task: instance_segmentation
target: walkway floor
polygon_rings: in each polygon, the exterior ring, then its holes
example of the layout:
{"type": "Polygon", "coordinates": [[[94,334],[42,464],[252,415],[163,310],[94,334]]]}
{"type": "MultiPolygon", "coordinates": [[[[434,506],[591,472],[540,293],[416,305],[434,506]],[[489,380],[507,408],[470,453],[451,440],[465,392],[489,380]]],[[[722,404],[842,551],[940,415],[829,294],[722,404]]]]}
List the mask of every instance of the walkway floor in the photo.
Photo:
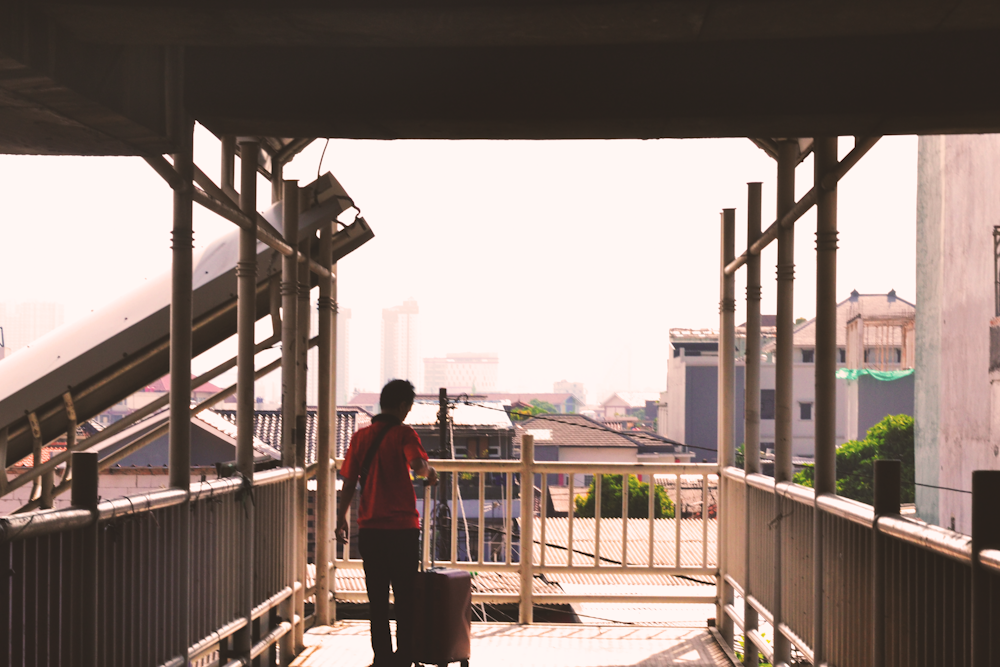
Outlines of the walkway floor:
{"type": "MultiPolygon", "coordinates": [[[[677,666],[690,667],[714,667],[731,665],[706,628],[656,627],[644,626],[544,625],[523,626],[508,624],[474,623],[470,667],[645,667],[677,666]]],[[[290,667],[367,667],[372,659],[368,621],[343,621],[331,626],[311,629],[305,636],[306,650],[292,663],[290,667]]]]}

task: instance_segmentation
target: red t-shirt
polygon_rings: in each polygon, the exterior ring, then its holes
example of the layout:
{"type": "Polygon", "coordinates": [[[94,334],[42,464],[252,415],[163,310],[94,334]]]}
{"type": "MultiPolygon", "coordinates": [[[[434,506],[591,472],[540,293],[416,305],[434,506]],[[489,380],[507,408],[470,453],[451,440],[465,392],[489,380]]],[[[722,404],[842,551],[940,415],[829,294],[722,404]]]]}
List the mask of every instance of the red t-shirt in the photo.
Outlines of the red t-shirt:
{"type": "Polygon", "coordinates": [[[380,529],[420,529],[420,519],[416,507],[416,496],[411,482],[409,461],[416,459],[428,459],[417,434],[412,428],[403,424],[388,425],[377,417],[373,424],[355,433],[352,438],[341,473],[345,484],[352,488],[357,483],[366,454],[375,436],[386,428],[391,429],[383,438],[368,471],[368,481],[360,497],[358,523],[361,528],[380,529]]]}

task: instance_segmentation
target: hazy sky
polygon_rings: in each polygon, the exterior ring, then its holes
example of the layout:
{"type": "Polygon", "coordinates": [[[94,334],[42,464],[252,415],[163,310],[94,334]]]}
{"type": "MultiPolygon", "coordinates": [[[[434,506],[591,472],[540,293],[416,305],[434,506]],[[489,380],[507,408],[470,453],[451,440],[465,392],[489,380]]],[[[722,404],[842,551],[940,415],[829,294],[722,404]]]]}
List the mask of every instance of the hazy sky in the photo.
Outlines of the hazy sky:
{"type": "MultiPolygon", "coordinates": [[[[546,392],[560,379],[585,382],[591,402],[603,400],[612,390],[665,390],[669,328],[718,326],[719,210],[737,207],[738,252],[745,246],[746,182],[763,181],[765,227],[774,219],[774,162],[747,140],[727,140],[585,141],[532,142],[330,141],[321,170],[334,173],[361,208],[377,237],[340,263],[339,303],[351,311],[351,386],[378,390],[381,309],[415,297],[421,309],[422,357],[465,351],[499,353],[502,389],[546,392]]],[[[3,226],[0,301],[53,301],[65,303],[70,321],[110,302],[143,280],[170,269],[171,194],[165,183],[140,159],[0,156],[3,226]]],[[[884,138],[841,183],[839,194],[840,255],[837,296],[895,289],[903,299],[915,299],[916,137],[884,138]]],[[[796,316],[813,317],[815,296],[814,213],[796,224],[796,316]]],[[[196,206],[196,246],[201,247],[235,226],[196,206]]],[[[218,179],[218,142],[205,130],[198,130],[195,159],[211,177],[218,179]]],[[[315,178],[323,141],[304,150],[285,173],[306,183],[315,178]]],[[[774,249],[763,257],[764,312],[775,312],[774,249]]],[[[812,185],[812,159],[807,159],[797,171],[799,197],[812,185]]],[[[261,205],[269,203],[269,187],[262,181],[261,205]]],[[[851,137],[840,140],[842,155],[854,145],[851,137]]]]}

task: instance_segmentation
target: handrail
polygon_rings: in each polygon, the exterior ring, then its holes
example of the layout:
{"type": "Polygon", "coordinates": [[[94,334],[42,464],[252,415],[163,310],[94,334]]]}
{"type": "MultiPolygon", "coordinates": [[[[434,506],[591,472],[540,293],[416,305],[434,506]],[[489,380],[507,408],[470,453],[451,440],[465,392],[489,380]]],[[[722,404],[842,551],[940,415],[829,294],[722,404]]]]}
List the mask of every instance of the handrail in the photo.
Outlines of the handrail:
{"type": "MultiPolygon", "coordinates": [[[[568,473],[621,475],[625,473],[632,474],[676,474],[694,476],[717,476],[719,467],[715,464],[651,463],[600,463],[578,462],[535,462],[531,466],[533,473],[568,473]]],[[[432,459],[428,462],[439,471],[446,472],[505,472],[518,473],[523,470],[523,465],[519,460],[505,459],[432,459]]]]}
{"type": "Polygon", "coordinates": [[[254,486],[256,487],[279,483],[283,481],[301,476],[304,472],[302,468],[294,467],[282,467],[254,473],[253,480],[254,486]]]}
{"type": "Polygon", "coordinates": [[[858,501],[833,494],[821,494],[816,500],[816,507],[830,514],[869,528],[873,526],[875,519],[874,508],[858,501]]]}
{"type": "Polygon", "coordinates": [[[793,483],[788,481],[779,482],[774,485],[774,492],[784,498],[798,502],[802,504],[811,505],[815,504],[815,493],[814,489],[793,483]]]}
{"type": "Polygon", "coordinates": [[[911,544],[945,556],[961,564],[971,565],[972,559],[971,537],[936,526],[916,522],[897,515],[887,515],[878,517],[877,524],[878,528],[885,534],[911,544]]]}
{"type": "Polygon", "coordinates": [[[741,468],[730,466],[728,466],[722,469],[722,474],[725,478],[734,480],[738,482],[745,483],[746,472],[741,468]]]}
{"type": "Polygon", "coordinates": [[[772,493],[774,492],[775,482],[775,478],[756,473],[746,474],[745,479],[747,485],[763,491],[772,493]]]}
{"type": "Polygon", "coordinates": [[[37,537],[61,531],[73,530],[91,525],[95,518],[93,513],[88,509],[71,508],[43,510],[29,513],[11,515],[0,517],[0,541],[9,542],[16,540],[37,537]]]}
{"type": "Polygon", "coordinates": [[[1000,549],[985,549],[979,552],[980,563],[995,574],[1000,574],[1000,549]]]}
{"type": "Polygon", "coordinates": [[[189,494],[187,490],[179,488],[168,488],[144,494],[113,499],[100,502],[97,507],[98,520],[102,521],[130,515],[139,514],[159,509],[176,506],[184,503],[188,498],[189,494]]]}

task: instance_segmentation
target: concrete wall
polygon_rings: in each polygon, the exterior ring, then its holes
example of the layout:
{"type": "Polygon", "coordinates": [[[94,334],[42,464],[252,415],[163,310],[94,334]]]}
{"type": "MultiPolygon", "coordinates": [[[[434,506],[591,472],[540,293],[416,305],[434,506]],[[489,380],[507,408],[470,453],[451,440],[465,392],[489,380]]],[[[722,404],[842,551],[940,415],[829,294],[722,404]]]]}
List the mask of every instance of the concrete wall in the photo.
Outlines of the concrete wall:
{"type": "Polygon", "coordinates": [[[851,422],[848,427],[851,439],[861,440],[865,438],[869,429],[887,416],[904,414],[912,416],[914,412],[914,395],[915,375],[911,375],[891,381],[878,380],[868,376],[862,376],[855,382],[850,383],[847,391],[849,395],[848,402],[856,408],[851,410],[851,422]]]}
{"type": "MultiPolygon", "coordinates": [[[[691,365],[686,368],[685,403],[685,430],[687,437],[682,443],[699,449],[695,449],[695,461],[706,459],[710,462],[717,461],[716,449],[718,445],[718,365],[691,365]]],[[[744,366],[738,365],[735,370],[734,448],[744,442],[744,366]]]]}
{"type": "MultiPolygon", "coordinates": [[[[123,497],[134,496],[169,487],[169,476],[165,474],[138,474],[104,473],[99,476],[99,495],[102,500],[108,500],[123,497]]],[[[12,513],[28,502],[31,490],[31,484],[27,484],[0,499],[0,516],[12,513]]],[[[66,492],[55,499],[55,506],[58,510],[70,506],[71,492],[66,492]]],[[[192,483],[199,482],[201,478],[200,474],[191,476],[192,483]]],[[[215,473],[208,474],[208,479],[215,479],[215,473]]],[[[16,476],[8,474],[8,479],[13,480],[16,476]]]]}
{"type": "MultiPolygon", "coordinates": [[[[637,454],[637,448],[631,447],[558,447],[559,461],[582,462],[609,462],[636,463],[638,459],[637,454]]],[[[583,486],[584,474],[574,474],[574,486],[578,489],[583,486]]]]}
{"type": "MultiPolygon", "coordinates": [[[[918,150],[916,369],[915,398],[916,473],[918,482],[969,490],[972,470],[1000,468],[1000,460],[991,442],[991,391],[989,375],[989,323],[994,314],[992,227],[1000,222],[1000,135],[952,135],[920,137],[918,150]]],[[[918,515],[926,521],[968,533],[970,529],[971,496],[917,486],[916,497],[918,515]]]]}

